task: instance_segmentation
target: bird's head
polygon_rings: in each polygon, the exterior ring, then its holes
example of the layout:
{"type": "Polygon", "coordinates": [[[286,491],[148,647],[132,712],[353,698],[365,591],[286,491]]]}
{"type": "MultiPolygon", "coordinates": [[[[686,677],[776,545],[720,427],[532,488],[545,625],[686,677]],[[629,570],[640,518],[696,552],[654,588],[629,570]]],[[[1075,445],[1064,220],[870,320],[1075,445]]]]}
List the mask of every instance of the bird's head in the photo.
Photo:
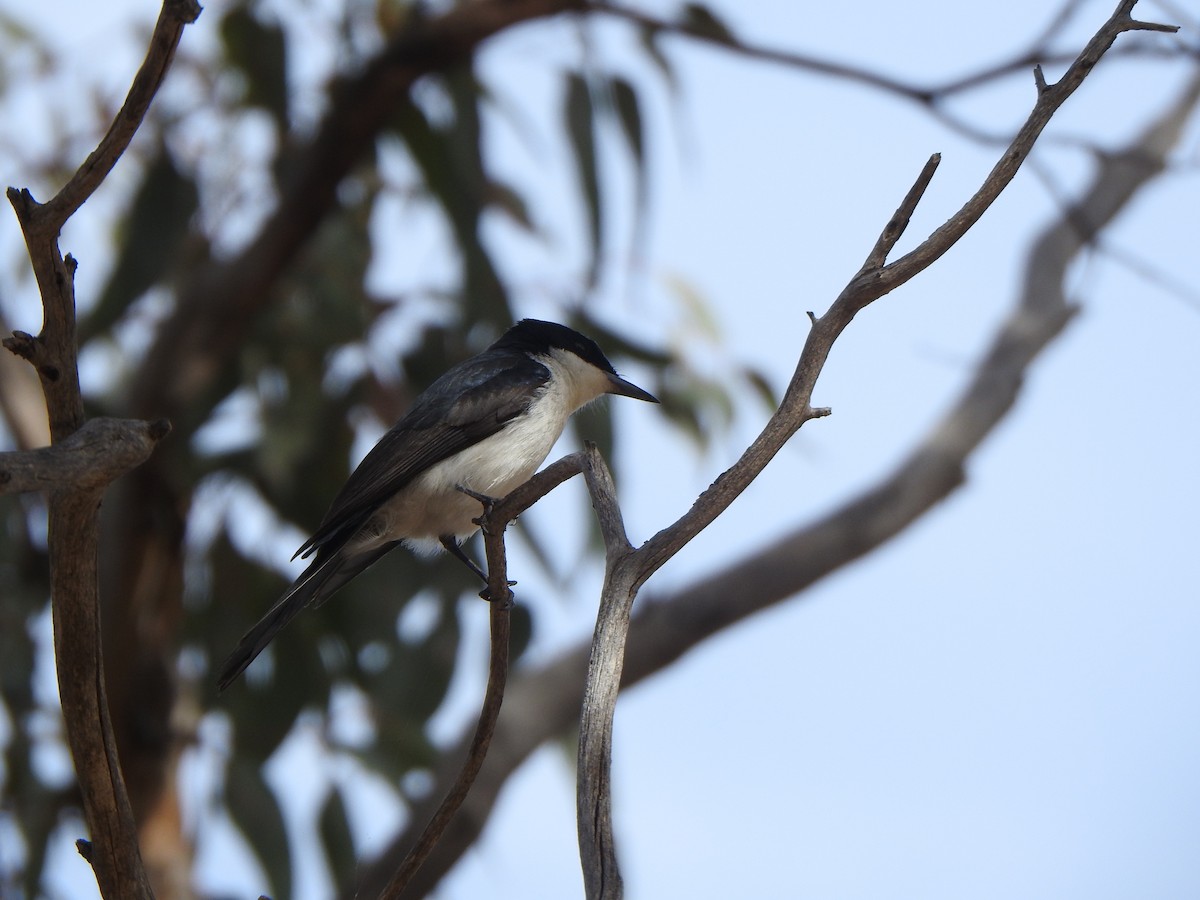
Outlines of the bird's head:
{"type": "Polygon", "coordinates": [[[573,392],[581,405],[603,394],[615,394],[654,403],[660,402],[653,395],[619,376],[598,345],[590,338],[566,326],[557,323],[533,319],[523,319],[510,328],[492,347],[499,349],[511,349],[526,353],[533,357],[555,361],[564,376],[571,379],[575,388],[573,392]]]}

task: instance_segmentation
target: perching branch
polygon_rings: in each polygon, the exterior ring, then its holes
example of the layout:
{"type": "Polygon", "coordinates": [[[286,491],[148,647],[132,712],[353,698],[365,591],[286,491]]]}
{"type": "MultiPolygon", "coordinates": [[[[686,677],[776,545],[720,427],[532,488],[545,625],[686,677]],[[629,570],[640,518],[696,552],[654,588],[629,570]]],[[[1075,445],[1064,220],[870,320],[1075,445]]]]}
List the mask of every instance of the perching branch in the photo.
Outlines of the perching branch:
{"type": "Polygon", "coordinates": [[[486,757],[500,712],[508,675],[511,620],[511,597],[505,580],[507,570],[503,562],[504,550],[500,548],[501,565],[492,568],[492,553],[489,549],[489,582],[494,584],[499,577],[504,593],[489,603],[490,621],[490,654],[487,685],[481,711],[462,766],[449,791],[412,848],[405,856],[390,881],[379,895],[380,900],[394,900],[402,896],[413,877],[442,837],[467,796],[486,757]]]}
{"type": "Polygon", "coordinates": [[[495,501],[480,497],[485,509],[478,520],[483,534],[488,567],[488,584],[485,594],[490,601],[490,654],[488,679],[480,714],[463,763],[447,793],[419,836],[379,895],[381,900],[396,900],[401,897],[425,860],[441,840],[467,796],[485,760],[500,712],[508,675],[512,596],[507,576],[507,564],[504,534],[508,525],[540,498],[586,467],[597,454],[593,446],[587,452],[572,454],[546,468],[502,499],[495,501]]]}
{"type": "MultiPolygon", "coordinates": [[[[1071,318],[1063,287],[1068,269],[1094,234],[1103,230],[1160,171],[1200,99],[1199,76],[1170,110],[1124,151],[1107,157],[1071,211],[1045,229],[1034,245],[1016,306],[1001,326],[957,402],[890,475],[819,520],[798,529],[723,570],[665,596],[644,598],[632,620],[621,687],[626,688],[664,669],[714,635],[755,614],[783,602],[887,542],[960,487],[971,455],[1007,415],[1032,364],[1071,318]]],[[[426,894],[478,838],[507,779],[542,744],[577,723],[582,701],[581,687],[592,650],[582,643],[543,667],[511,678],[492,750],[458,819],[459,829],[439,845],[427,861],[413,892],[426,894]]],[[[385,880],[400,849],[412,841],[407,828],[362,874],[363,896],[385,880]]],[[[343,900],[360,895],[346,889],[343,900]]]]}
{"type": "Polygon", "coordinates": [[[0,462],[14,490],[47,489],[49,496],[48,542],[54,639],[61,705],[91,840],[79,844],[95,874],[102,895],[107,898],[151,898],[153,893],[141,859],[136,825],[121,772],[106,696],[102,655],[98,589],[99,502],[110,480],[143,461],[170,426],[164,421],[150,423],[104,420],[86,425],[78,374],[74,285],[75,261],[59,251],[58,238],[65,221],[90,197],[129,145],[164,77],[184,29],[201,12],[194,0],[165,0],[145,60],[134,79],[126,101],[100,144],[63,188],[48,202],[40,205],[27,190],[8,189],[7,194],[20,223],[44,308],[43,328],[36,337],[18,331],[4,341],[6,348],[29,361],[40,377],[49,418],[52,447],[43,450],[6,454],[0,462]]]}

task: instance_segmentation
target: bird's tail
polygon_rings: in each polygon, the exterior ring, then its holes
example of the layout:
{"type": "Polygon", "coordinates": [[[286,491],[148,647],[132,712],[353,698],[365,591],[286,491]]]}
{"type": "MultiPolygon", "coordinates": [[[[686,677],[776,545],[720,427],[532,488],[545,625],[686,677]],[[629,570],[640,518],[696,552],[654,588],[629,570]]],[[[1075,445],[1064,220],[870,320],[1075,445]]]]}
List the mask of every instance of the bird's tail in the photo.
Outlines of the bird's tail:
{"type": "Polygon", "coordinates": [[[296,580],[263,617],[243,637],[218,672],[218,689],[223,692],[250,664],[280,631],[306,606],[318,606],[343,585],[372,564],[396,544],[391,543],[367,552],[348,557],[339,552],[313,562],[296,580]]]}

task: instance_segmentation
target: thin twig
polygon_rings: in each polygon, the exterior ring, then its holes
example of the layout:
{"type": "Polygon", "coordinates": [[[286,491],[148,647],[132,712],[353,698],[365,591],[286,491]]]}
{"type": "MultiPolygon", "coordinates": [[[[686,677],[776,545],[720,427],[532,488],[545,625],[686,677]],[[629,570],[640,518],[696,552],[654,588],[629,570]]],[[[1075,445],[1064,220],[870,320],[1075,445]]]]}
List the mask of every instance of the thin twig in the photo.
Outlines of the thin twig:
{"type": "Polygon", "coordinates": [[[933,153],[912,187],[882,232],[863,265],[862,270],[871,270],[881,268],[910,223],[913,214],[929,185],[941,160],[941,153],[933,153]]]}
{"type": "Polygon", "coordinates": [[[380,894],[380,900],[395,900],[401,896],[424,861],[436,846],[465,800],[486,758],[502,705],[508,675],[512,596],[508,581],[504,535],[507,525],[539,499],[563,482],[590,465],[590,457],[584,453],[576,453],[560,459],[500,500],[486,503],[480,519],[488,565],[488,585],[486,594],[490,601],[490,655],[488,679],[481,711],[462,766],[443,800],[380,894]]]}
{"type": "Polygon", "coordinates": [[[126,99],[100,143],[56,196],[44,206],[42,214],[51,226],[56,225],[56,232],[92,194],[104,180],[126,150],[140,126],[169,69],[185,27],[195,22],[202,10],[197,0],[165,0],[150,40],[147,54],[132,83],[126,99]]]}
{"type": "MultiPolygon", "coordinates": [[[[380,900],[395,900],[400,897],[412,878],[438,842],[463,803],[486,757],[500,712],[509,668],[511,602],[509,598],[496,599],[494,593],[490,607],[490,657],[487,686],[480,714],[467,753],[466,759],[449,791],[413,847],[403,859],[391,880],[380,894],[380,900]]],[[[489,558],[489,582],[493,581],[493,573],[498,573],[505,594],[509,590],[504,583],[506,568],[502,565],[493,571],[489,558]]]]}

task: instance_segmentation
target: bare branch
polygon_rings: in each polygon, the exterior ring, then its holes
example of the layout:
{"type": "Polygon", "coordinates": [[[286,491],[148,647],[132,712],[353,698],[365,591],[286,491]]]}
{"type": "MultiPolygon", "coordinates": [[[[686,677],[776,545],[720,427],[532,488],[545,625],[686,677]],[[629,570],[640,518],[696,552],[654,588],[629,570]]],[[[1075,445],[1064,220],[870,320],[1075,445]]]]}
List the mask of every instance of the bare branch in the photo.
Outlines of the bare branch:
{"type": "Polygon", "coordinates": [[[126,794],[107,704],[102,658],[97,574],[98,562],[98,516],[101,488],[52,492],[50,499],[48,528],[53,629],[60,698],[67,735],[90,834],[90,861],[102,895],[108,900],[152,900],[153,894],[142,862],[133,813],[126,794]]]}
{"type": "Polygon", "coordinates": [[[463,763],[452,785],[420,835],[380,894],[381,900],[395,900],[403,895],[427,858],[442,838],[467,796],[486,758],[502,705],[508,674],[512,595],[507,577],[507,565],[504,535],[507,525],[539,499],[581,470],[588,472],[590,488],[593,457],[599,457],[593,446],[587,453],[574,453],[557,461],[500,500],[479,497],[485,509],[477,521],[483,533],[488,565],[488,586],[483,595],[490,601],[490,656],[488,680],[480,715],[463,763]]]}
{"type": "Polygon", "coordinates": [[[56,196],[39,210],[37,218],[57,235],[62,226],[96,190],[124,153],[140,126],[169,69],[185,27],[195,22],[202,10],[197,0],[164,0],[149,45],[147,55],[133,81],[124,103],[100,143],[56,196]]]}
{"type": "MultiPolygon", "coordinates": [[[[1000,78],[1026,71],[1036,64],[1068,65],[1076,58],[1073,54],[1046,52],[1046,43],[1062,27],[1065,17],[1059,16],[1028,49],[999,63],[941,83],[924,85],[903,81],[875,71],[811,55],[758,44],[716,30],[700,27],[690,22],[660,17],[637,8],[603,0],[592,0],[588,7],[592,11],[627,21],[651,33],[672,35],[718,47],[743,57],[860,84],[928,107],[940,118],[956,128],[967,131],[962,123],[942,113],[938,108],[951,97],[993,82],[1000,78]]],[[[1175,32],[1175,26],[1150,25],[1139,30],[1175,32]]],[[[1154,48],[1140,47],[1139,52],[1154,56],[1154,48]]]]}
{"type": "Polygon", "coordinates": [[[129,144],[165,75],[183,30],[201,11],[194,0],[165,0],[145,61],[133,82],[127,100],[95,151],[51,201],[38,205],[28,190],[8,189],[7,194],[21,226],[43,305],[43,326],[37,337],[17,331],[3,342],[6,348],[29,361],[39,375],[48,412],[52,447],[42,450],[6,455],[4,463],[20,489],[49,488],[48,540],[55,656],[64,721],[90,834],[87,855],[103,897],[135,900],[153,897],[140,852],[136,823],[122,774],[106,696],[98,592],[99,503],[105,486],[113,478],[141,462],[170,427],[163,420],[154,424],[102,421],[87,430],[78,373],[74,283],[75,259],[61,254],[57,240],[64,223],[98,187],[129,144]],[[47,465],[63,466],[61,471],[47,471],[47,465]],[[95,466],[90,471],[80,467],[89,461],[95,466]]]}
{"type": "MultiPolygon", "coordinates": [[[[1121,152],[1103,162],[1072,213],[1050,224],[1035,241],[1016,306],[1001,326],[959,399],[890,477],[815,523],[799,529],[724,571],[659,600],[646,599],[633,621],[626,677],[627,684],[660,670],[707,637],[748,616],[784,600],[881,545],[938,504],[960,484],[971,454],[1006,416],[1032,363],[1074,314],[1063,293],[1069,267],[1086,244],[1073,220],[1082,215],[1095,231],[1106,227],[1162,169],[1188,118],[1200,103],[1200,79],[1198,75],[1163,117],[1121,152]]],[[[523,686],[514,685],[511,702],[517,704],[523,686]]],[[[583,649],[575,649],[576,665],[582,665],[583,649]]]]}
{"type": "MultiPolygon", "coordinates": [[[[1016,308],[1002,326],[958,402],[891,475],[819,521],[798,529],[728,568],[666,596],[643,598],[638,614],[632,617],[622,684],[623,689],[661,671],[712,636],[735,623],[789,599],[835,571],[877,548],[937,505],[963,483],[963,474],[974,450],[1004,418],[1026,373],[1041,352],[1071,317],[1061,289],[1069,266],[1083,244],[1074,225],[1064,219],[1046,229],[1036,243],[1016,308]],[[1055,299],[1042,314],[1036,310],[1048,294],[1055,299]]],[[[582,702],[581,686],[591,652],[590,645],[578,645],[542,668],[512,678],[491,753],[458,820],[461,828],[439,845],[421,873],[420,892],[428,892],[478,838],[505,781],[542,743],[576,723],[582,702]]],[[[1164,117],[1123,153],[1113,156],[1096,175],[1075,209],[1098,230],[1108,224],[1159,171],[1200,95],[1200,77],[1164,117]]],[[[377,861],[363,872],[363,885],[380,884],[392,870],[390,862],[412,837],[399,835],[377,861]]],[[[353,890],[344,890],[342,900],[360,896],[353,890]]]]}
{"type": "MultiPolygon", "coordinates": [[[[0,353],[0,414],[12,435],[17,449],[29,450],[44,446],[50,442],[49,428],[45,408],[45,402],[37,374],[24,362],[9,353],[0,353]]],[[[12,333],[4,317],[0,314],[0,334],[12,333]]],[[[15,335],[4,340],[4,346],[17,337],[15,335]]]]}
{"type": "MultiPolygon", "coordinates": [[[[1065,102],[1122,32],[1147,27],[1131,19],[1130,12],[1136,0],[1124,0],[1107,22],[1103,25],[1056,84],[1039,93],[1032,113],[978,190],[960,210],[915,249],[891,264],[881,266],[882,258],[900,236],[889,222],[863,267],[845,287],[828,312],[813,323],[781,405],[743,456],[702,494],[684,516],[652,537],[637,553],[641,569],[639,584],[721,513],[762,470],[789,438],[808,420],[829,412],[809,406],[813,389],[835,340],[860,310],[918,274],[947,252],[985,212],[1010,182],[1054,112],[1065,102]]],[[[907,219],[936,168],[936,156],[930,160],[899,208],[897,215],[907,219]]],[[[1153,26],[1160,30],[1170,30],[1173,26],[1153,26]]]]}
{"type": "MultiPolygon", "coordinates": [[[[1046,85],[1038,69],[1038,98],[1027,121],[974,196],[949,221],[932,233],[918,248],[891,265],[883,265],[935,172],[939,157],[931,158],[868,256],[867,261],[809,333],[794,374],[778,410],[743,456],[701,495],[685,515],[657,534],[629,557],[609,562],[602,608],[614,605],[628,613],[640,584],[719,515],[757,477],[782,446],[806,421],[828,411],[814,410],[810,404],[813,388],[835,341],[860,310],[937,261],[971,227],[1011,181],[1051,117],[1082,82],[1121,32],[1129,30],[1172,30],[1172,26],[1152,26],[1132,20],[1130,13],[1137,0],[1124,0],[1055,85],[1046,85]]],[[[585,887],[589,900],[619,900],[623,893],[611,829],[611,718],[621,670],[622,647],[600,655],[602,625],[598,623],[589,669],[582,720],[595,735],[594,747],[580,748],[578,814],[585,887]],[[606,677],[614,680],[606,687],[597,683],[606,677]]],[[[1070,315],[1064,303],[1035,320],[1023,309],[998,338],[993,357],[984,364],[990,377],[977,387],[981,396],[969,398],[973,409],[997,410],[993,422],[1012,404],[1023,372],[1033,355],[1062,329],[1070,315]]],[[[960,462],[990,428],[980,430],[981,415],[974,413],[934,432],[931,447],[913,462],[919,481],[943,496],[961,481],[960,462]]],[[[879,513],[883,522],[897,515],[902,497],[890,497],[879,513]]],[[[606,610],[601,619],[620,623],[618,611],[606,610]]],[[[625,633],[618,623],[612,634],[625,633]]]]}
{"type": "Polygon", "coordinates": [[[585,472],[593,504],[599,516],[606,543],[606,573],[590,653],[581,711],[577,766],[577,826],[586,897],[593,898],[619,898],[624,890],[618,866],[612,824],[611,791],[611,765],[613,718],[621,680],[632,606],[636,593],[636,571],[625,565],[632,551],[624,531],[611,474],[594,445],[589,445],[585,472]]]}
{"type": "Polygon", "coordinates": [[[862,268],[866,270],[875,269],[883,266],[887,258],[910,223],[911,217],[929,185],[941,160],[941,154],[936,153],[931,156],[914,184],[881,234],[876,244],[869,254],[862,268]]]}
{"type": "Polygon", "coordinates": [[[1143,23],[1132,19],[1130,12],[1138,0],[1123,0],[1110,18],[1092,38],[1060,79],[1052,85],[1047,84],[1039,69],[1035,79],[1038,93],[1034,109],[979,189],[954,216],[936,230],[917,248],[879,271],[865,270],[844,291],[834,306],[847,305],[850,315],[904,283],[938,259],[964,235],[1009,184],[1051,118],[1080,85],[1122,32],[1137,30],[1175,32],[1178,26],[1143,23]]]}
{"type": "MultiPolygon", "coordinates": [[[[508,674],[511,616],[511,598],[506,596],[490,603],[490,655],[488,681],[480,714],[461,769],[442,802],[419,837],[379,896],[381,900],[394,900],[402,896],[414,876],[438,843],[465,800],[486,758],[501,708],[508,674]]],[[[506,568],[503,564],[494,572],[491,567],[491,554],[489,550],[489,580],[500,577],[504,595],[508,595],[506,568]]]]}
{"type": "Polygon", "coordinates": [[[102,489],[113,480],[146,460],[156,445],[171,429],[166,419],[151,423],[135,420],[96,418],[88,421],[69,437],[48,447],[31,450],[0,453],[0,494],[34,491],[89,490],[102,489]]]}
{"type": "Polygon", "coordinates": [[[506,525],[515,519],[548,493],[567,480],[585,470],[586,453],[576,452],[563,457],[540,471],[495,504],[488,516],[489,527],[496,528],[502,523],[506,525]]]}

